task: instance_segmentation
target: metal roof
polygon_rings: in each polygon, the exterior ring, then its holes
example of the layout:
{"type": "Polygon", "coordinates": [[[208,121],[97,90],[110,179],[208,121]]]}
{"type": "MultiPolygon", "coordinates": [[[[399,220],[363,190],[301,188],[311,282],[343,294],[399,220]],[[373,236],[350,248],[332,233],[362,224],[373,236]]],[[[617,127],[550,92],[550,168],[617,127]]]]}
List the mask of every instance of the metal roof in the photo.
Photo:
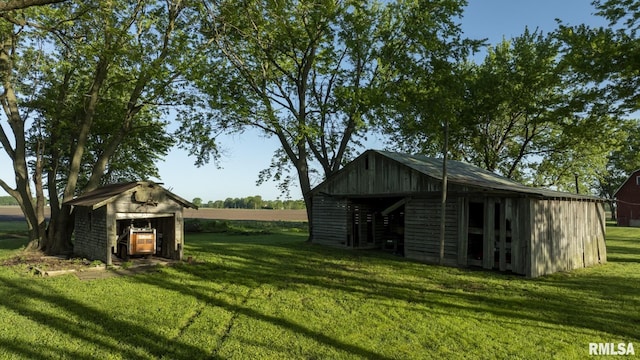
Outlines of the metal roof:
{"type": "MultiPolygon", "coordinates": [[[[528,194],[536,195],[553,198],[567,198],[597,200],[604,200],[594,196],[577,194],[527,186],[474,165],[459,161],[451,160],[447,160],[447,181],[450,182],[468,186],[528,194]]],[[[371,151],[392,159],[430,177],[440,180],[442,180],[442,159],[434,158],[421,155],[413,155],[387,151],[371,150],[371,151]]]]}
{"type": "MultiPolygon", "coordinates": [[[[149,181],[140,181],[136,182],[132,182],[109,184],[89,192],[66,202],[64,204],[76,206],[99,207],[114,200],[123,193],[139,186],[159,186],[159,184],[149,181]]],[[[168,195],[179,203],[188,208],[198,208],[194,204],[178,196],[163,188],[162,188],[168,195]]]]}

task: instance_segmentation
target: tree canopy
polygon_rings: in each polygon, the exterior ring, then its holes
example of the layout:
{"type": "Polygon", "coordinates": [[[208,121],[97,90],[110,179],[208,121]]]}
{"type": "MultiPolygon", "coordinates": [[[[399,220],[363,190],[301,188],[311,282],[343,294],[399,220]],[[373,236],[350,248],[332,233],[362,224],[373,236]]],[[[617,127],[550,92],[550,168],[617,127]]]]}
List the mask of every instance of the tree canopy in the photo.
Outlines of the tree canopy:
{"type": "Polygon", "coordinates": [[[30,226],[33,246],[55,253],[69,249],[71,209],[63,203],[83,192],[89,191],[107,182],[157,175],[156,162],[164,156],[173,143],[166,130],[167,106],[181,102],[181,76],[189,62],[188,51],[195,51],[194,39],[187,25],[193,23],[196,11],[181,1],[122,1],[68,1],[49,7],[33,7],[26,10],[0,14],[3,46],[0,56],[3,90],[2,105],[11,132],[0,131],[0,145],[13,162],[16,181],[15,189],[0,178],[0,186],[19,201],[30,226]],[[43,209],[46,190],[51,203],[51,220],[45,224],[43,209]],[[31,183],[35,184],[36,203],[32,204],[31,183]]]}
{"type": "MultiPolygon", "coordinates": [[[[607,155],[602,158],[606,163],[606,168],[598,168],[598,175],[593,179],[592,186],[598,195],[612,198],[615,191],[632,172],[640,167],[640,160],[637,156],[637,150],[640,146],[638,134],[638,120],[634,118],[640,108],[640,77],[637,70],[640,53],[640,40],[637,33],[640,28],[640,9],[636,2],[621,0],[592,1],[597,14],[609,21],[609,27],[591,27],[583,24],[573,25],[560,24],[556,35],[563,44],[563,61],[570,70],[572,83],[582,87],[589,96],[588,100],[592,109],[603,117],[615,118],[617,123],[615,127],[621,130],[616,137],[617,144],[608,148],[607,155]]],[[[585,142],[597,142],[597,139],[589,139],[585,142]]]]}
{"type": "Polygon", "coordinates": [[[284,189],[297,177],[310,216],[312,209],[309,194],[315,178],[325,178],[338,170],[349,158],[354,149],[379,120],[384,107],[382,100],[390,82],[404,76],[396,74],[397,68],[389,65],[392,54],[405,53],[408,59],[416,46],[425,54],[423,61],[442,68],[460,44],[460,30],[453,18],[460,13],[465,1],[402,1],[391,3],[379,3],[375,1],[286,1],[274,3],[255,0],[241,3],[219,0],[208,5],[201,33],[212,43],[206,54],[206,66],[194,74],[195,85],[206,95],[206,103],[200,104],[204,111],[194,117],[192,112],[183,116],[182,141],[193,145],[191,151],[207,161],[208,150],[216,150],[211,141],[220,132],[243,130],[248,127],[259,128],[265,135],[277,137],[282,147],[274,155],[272,165],[260,174],[261,181],[271,178],[281,181],[284,189]],[[295,178],[289,174],[292,167],[295,178]]]}

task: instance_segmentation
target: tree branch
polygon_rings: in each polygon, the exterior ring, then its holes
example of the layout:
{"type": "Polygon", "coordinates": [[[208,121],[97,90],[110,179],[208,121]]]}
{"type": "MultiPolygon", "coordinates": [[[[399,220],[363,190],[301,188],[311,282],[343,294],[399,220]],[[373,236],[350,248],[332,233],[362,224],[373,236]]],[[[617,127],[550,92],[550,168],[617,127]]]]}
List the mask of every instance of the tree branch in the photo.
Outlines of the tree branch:
{"type": "Polygon", "coordinates": [[[23,9],[33,6],[40,6],[52,4],[59,3],[66,1],[67,0],[12,0],[10,1],[5,1],[0,3],[0,12],[4,12],[9,11],[23,9]]]}

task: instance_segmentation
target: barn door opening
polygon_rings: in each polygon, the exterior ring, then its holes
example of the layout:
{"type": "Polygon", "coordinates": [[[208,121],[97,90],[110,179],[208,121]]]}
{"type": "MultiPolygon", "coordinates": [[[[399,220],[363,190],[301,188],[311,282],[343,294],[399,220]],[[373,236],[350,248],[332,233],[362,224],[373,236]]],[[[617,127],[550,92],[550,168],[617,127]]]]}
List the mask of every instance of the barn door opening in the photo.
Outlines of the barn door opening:
{"type": "Polygon", "coordinates": [[[363,204],[359,204],[357,205],[352,205],[350,213],[350,229],[346,245],[354,248],[374,248],[376,245],[376,226],[377,214],[373,209],[363,204]]]}
{"type": "Polygon", "coordinates": [[[482,266],[484,255],[484,225],[485,221],[484,206],[484,202],[479,202],[469,201],[468,231],[467,232],[467,264],[473,266],[482,266]]]}
{"type": "Polygon", "coordinates": [[[355,248],[359,247],[360,243],[360,235],[361,231],[360,226],[360,210],[359,206],[354,206],[352,213],[351,240],[351,246],[355,248]]]}
{"type": "Polygon", "coordinates": [[[501,202],[496,201],[494,207],[493,231],[494,243],[494,263],[493,268],[502,271],[511,270],[512,238],[512,216],[513,208],[511,199],[502,199],[501,202]]]}
{"type": "Polygon", "coordinates": [[[383,249],[398,255],[404,256],[405,212],[405,206],[403,205],[383,216],[384,232],[384,240],[383,249]]]}
{"type": "Polygon", "coordinates": [[[114,239],[112,245],[112,253],[123,260],[127,260],[131,257],[142,256],[155,256],[167,258],[175,258],[175,215],[168,213],[117,213],[116,218],[114,239]],[[139,241],[142,239],[146,240],[143,242],[139,241]]]}
{"type": "Polygon", "coordinates": [[[403,254],[404,248],[404,206],[406,199],[394,197],[384,198],[365,198],[351,199],[347,209],[348,216],[347,220],[348,226],[346,247],[365,249],[385,249],[391,242],[395,253],[403,254]]]}

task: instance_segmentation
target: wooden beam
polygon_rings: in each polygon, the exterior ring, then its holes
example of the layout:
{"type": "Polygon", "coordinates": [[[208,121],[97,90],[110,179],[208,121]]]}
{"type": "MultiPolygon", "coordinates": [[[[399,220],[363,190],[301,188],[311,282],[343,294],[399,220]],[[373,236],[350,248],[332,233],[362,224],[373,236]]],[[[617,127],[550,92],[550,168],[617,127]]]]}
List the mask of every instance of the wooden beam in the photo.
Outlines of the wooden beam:
{"type": "Polygon", "coordinates": [[[458,266],[467,266],[468,236],[468,199],[461,197],[458,200],[458,247],[457,251],[458,259],[458,266]]]}
{"type": "Polygon", "coordinates": [[[499,223],[499,271],[506,271],[506,218],[507,204],[505,203],[509,200],[505,200],[500,204],[499,223]]]}
{"type": "Polygon", "coordinates": [[[382,216],[386,216],[397,209],[406,204],[412,198],[406,197],[402,199],[401,199],[385,209],[381,212],[382,216]]]}

